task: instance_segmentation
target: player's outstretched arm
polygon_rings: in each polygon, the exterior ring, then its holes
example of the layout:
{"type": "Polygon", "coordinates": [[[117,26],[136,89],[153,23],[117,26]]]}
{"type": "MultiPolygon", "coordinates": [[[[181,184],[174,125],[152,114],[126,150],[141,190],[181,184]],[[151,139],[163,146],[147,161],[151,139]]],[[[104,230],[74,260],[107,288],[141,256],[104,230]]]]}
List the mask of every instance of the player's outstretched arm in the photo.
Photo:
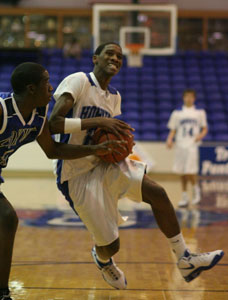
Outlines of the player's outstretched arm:
{"type": "Polygon", "coordinates": [[[55,142],[52,138],[49,129],[48,122],[46,121],[42,132],[37,139],[37,141],[42,149],[44,151],[48,158],[53,159],[75,159],[83,157],[90,155],[104,155],[108,154],[112,152],[118,152],[118,149],[122,148],[125,142],[117,141],[111,141],[96,145],[74,145],[55,142]]]}

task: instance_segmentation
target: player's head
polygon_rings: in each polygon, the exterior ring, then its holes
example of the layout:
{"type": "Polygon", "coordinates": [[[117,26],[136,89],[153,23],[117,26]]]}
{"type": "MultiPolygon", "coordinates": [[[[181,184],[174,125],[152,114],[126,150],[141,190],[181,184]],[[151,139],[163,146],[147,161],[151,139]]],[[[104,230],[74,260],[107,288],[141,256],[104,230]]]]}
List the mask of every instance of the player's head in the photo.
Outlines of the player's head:
{"type": "Polygon", "coordinates": [[[123,58],[122,49],[120,45],[116,43],[112,42],[107,42],[109,43],[100,44],[102,45],[98,46],[94,53],[93,58],[94,67],[94,71],[99,71],[108,76],[111,77],[117,74],[119,71],[122,65],[123,58]]]}
{"type": "Polygon", "coordinates": [[[185,106],[189,107],[193,106],[194,102],[195,104],[196,96],[196,91],[193,89],[186,89],[185,91],[184,89],[183,96],[183,101],[185,106]]]}
{"type": "Polygon", "coordinates": [[[50,101],[51,97],[51,93],[53,89],[49,81],[49,75],[46,69],[42,65],[35,63],[31,62],[27,62],[19,65],[15,68],[11,76],[11,84],[15,95],[22,96],[26,96],[30,95],[34,100],[35,104],[40,106],[45,105],[50,101]]]}

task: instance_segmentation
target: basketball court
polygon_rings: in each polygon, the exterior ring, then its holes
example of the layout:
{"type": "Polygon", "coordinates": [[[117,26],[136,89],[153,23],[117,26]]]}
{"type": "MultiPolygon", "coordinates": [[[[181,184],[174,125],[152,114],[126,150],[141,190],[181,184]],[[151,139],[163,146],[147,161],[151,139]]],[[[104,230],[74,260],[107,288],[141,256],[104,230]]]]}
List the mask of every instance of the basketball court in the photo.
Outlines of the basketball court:
{"type": "MultiPolygon", "coordinates": [[[[182,299],[211,300],[227,299],[228,295],[227,280],[227,268],[228,262],[226,254],[222,260],[213,270],[203,273],[194,281],[188,284],[182,279],[176,266],[174,257],[165,238],[157,227],[153,216],[148,206],[141,204],[135,204],[127,200],[121,200],[120,208],[123,215],[128,215],[129,219],[120,230],[121,248],[116,258],[117,263],[125,273],[128,281],[128,289],[121,291],[115,290],[105,283],[99,271],[93,262],[90,253],[93,244],[89,234],[80,221],[68,207],[65,201],[58,192],[55,185],[55,179],[51,177],[32,178],[5,177],[4,192],[17,210],[20,220],[20,225],[16,238],[10,284],[15,300],[59,300],[86,299],[90,300],[113,299],[119,300],[126,299],[146,300],[157,299],[177,300],[182,299]]],[[[228,209],[227,204],[227,179],[202,179],[201,183],[202,193],[202,201],[200,205],[186,209],[177,209],[177,214],[187,243],[192,251],[208,251],[222,248],[227,254],[228,244],[224,236],[226,234],[228,209]]],[[[173,176],[150,176],[165,187],[175,206],[180,198],[181,192],[178,179],[173,176]]]]}
{"type": "MultiPolygon", "coordinates": [[[[128,216],[127,222],[120,227],[121,249],[115,257],[116,263],[125,273],[128,283],[127,289],[119,291],[112,288],[104,281],[99,271],[93,262],[90,252],[93,245],[90,235],[80,220],[69,207],[67,203],[57,189],[54,176],[50,174],[40,174],[34,171],[25,173],[15,172],[6,172],[5,181],[2,190],[17,211],[20,221],[15,243],[10,282],[10,286],[14,300],[161,300],[179,300],[183,299],[206,300],[223,300],[228,299],[228,259],[226,255],[214,269],[203,273],[200,277],[190,283],[186,283],[181,276],[175,264],[175,258],[166,239],[157,227],[156,222],[149,206],[145,204],[136,204],[126,199],[120,200],[119,207],[122,215],[128,216]]],[[[126,63],[128,67],[140,68],[143,64],[143,57],[151,55],[172,55],[176,52],[177,8],[173,5],[93,5],[93,40],[95,49],[100,43],[112,41],[120,43],[126,56],[126,63]],[[116,27],[108,26],[115,23],[116,27]]],[[[228,184],[227,177],[201,177],[200,182],[202,194],[202,200],[199,205],[181,209],[176,208],[181,196],[179,177],[164,173],[160,174],[151,172],[151,178],[164,186],[176,209],[178,219],[181,225],[186,242],[192,252],[204,252],[221,249],[228,253],[227,227],[228,213],[228,204],[227,200],[228,184]]]]}

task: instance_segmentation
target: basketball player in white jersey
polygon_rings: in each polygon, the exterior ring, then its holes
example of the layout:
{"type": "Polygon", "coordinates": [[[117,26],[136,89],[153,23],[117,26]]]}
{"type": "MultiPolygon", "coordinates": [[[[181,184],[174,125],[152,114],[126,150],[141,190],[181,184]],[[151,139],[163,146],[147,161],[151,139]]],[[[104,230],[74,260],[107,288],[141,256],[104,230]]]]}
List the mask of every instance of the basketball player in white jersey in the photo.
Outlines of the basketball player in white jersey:
{"type": "MultiPolygon", "coordinates": [[[[0,98],[0,175],[1,175],[2,168],[6,167],[10,156],[22,146],[35,140],[37,141],[42,149],[49,158],[74,159],[88,155],[97,154],[110,153],[110,146],[119,146],[121,142],[114,144],[107,143],[96,146],[86,145],[88,146],[70,145],[55,142],[51,136],[46,116],[49,103],[53,89],[49,81],[49,75],[46,69],[37,63],[23,63],[16,67],[11,77],[11,82],[14,93],[5,99],[0,98]]],[[[17,229],[18,219],[14,209],[0,189],[0,300],[11,300],[8,283],[11,265],[13,247],[15,234],[17,229]]],[[[0,177],[0,184],[4,180],[0,177]]]]}
{"type": "MultiPolygon", "coordinates": [[[[167,238],[177,258],[179,270],[186,281],[190,281],[199,275],[201,271],[209,269],[219,261],[223,255],[223,251],[219,250],[208,253],[194,255],[188,250],[180,230],[174,209],[164,189],[149,178],[145,173],[146,166],[142,163],[127,159],[115,164],[105,163],[93,155],[76,161],[59,160],[57,164],[57,182],[58,186],[79,216],[93,237],[95,245],[92,250],[92,256],[97,266],[101,271],[104,279],[115,288],[124,290],[127,286],[127,282],[123,272],[116,265],[113,258],[114,254],[118,252],[120,245],[118,229],[118,225],[122,220],[117,207],[118,198],[127,197],[136,202],[143,201],[151,205],[159,227],[167,238]]],[[[95,128],[99,127],[118,135],[128,129],[133,130],[131,126],[113,117],[121,113],[120,106],[121,99],[120,95],[110,84],[111,78],[118,73],[122,65],[123,56],[121,46],[112,42],[98,46],[93,56],[94,70],[88,74],[80,72],[69,75],[60,84],[54,94],[56,102],[49,121],[51,132],[56,134],[60,133],[60,140],[80,145],[90,143],[95,128]]]]}
{"type": "Polygon", "coordinates": [[[176,144],[175,155],[173,170],[174,172],[181,175],[182,191],[182,198],[179,202],[179,207],[186,207],[189,203],[189,198],[187,192],[187,186],[188,182],[191,182],[193,189],[193,193],[192,204],[198,204],[200,201],[200,190],[197,179],[199,160],[199,146],[202,139],[204,138],[208,131],[206,113],[204,109],[197,109],[194,105],[196,98],[196,92],[191,89],[186,89],[183,94],[183,100],[184,104],[182,108],[173,111],[168,122],[168,127],[170,130],[167,140],[167,144],[168,148],[172,148],[174,136],[176,144]]]}

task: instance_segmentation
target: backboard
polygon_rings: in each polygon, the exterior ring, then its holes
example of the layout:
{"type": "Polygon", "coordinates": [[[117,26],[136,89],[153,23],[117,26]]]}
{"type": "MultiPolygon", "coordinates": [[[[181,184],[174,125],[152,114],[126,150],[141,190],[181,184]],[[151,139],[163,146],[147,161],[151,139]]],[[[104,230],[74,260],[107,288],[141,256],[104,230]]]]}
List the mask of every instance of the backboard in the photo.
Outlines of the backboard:
{"type": "Polygon", "coordinates": [[[137,4],[127,5],[121,5],[95,4],[93,7],[93,35],[94,49],[96,49],[100,44],[112,41],[120,44],[123,50],[123,53],[128,56],[133,54],[136,56],[141,55],[170,55],[175,53],[176,49],[177,27],[177,7],[174,5],[141,5],[137,4]]]}

